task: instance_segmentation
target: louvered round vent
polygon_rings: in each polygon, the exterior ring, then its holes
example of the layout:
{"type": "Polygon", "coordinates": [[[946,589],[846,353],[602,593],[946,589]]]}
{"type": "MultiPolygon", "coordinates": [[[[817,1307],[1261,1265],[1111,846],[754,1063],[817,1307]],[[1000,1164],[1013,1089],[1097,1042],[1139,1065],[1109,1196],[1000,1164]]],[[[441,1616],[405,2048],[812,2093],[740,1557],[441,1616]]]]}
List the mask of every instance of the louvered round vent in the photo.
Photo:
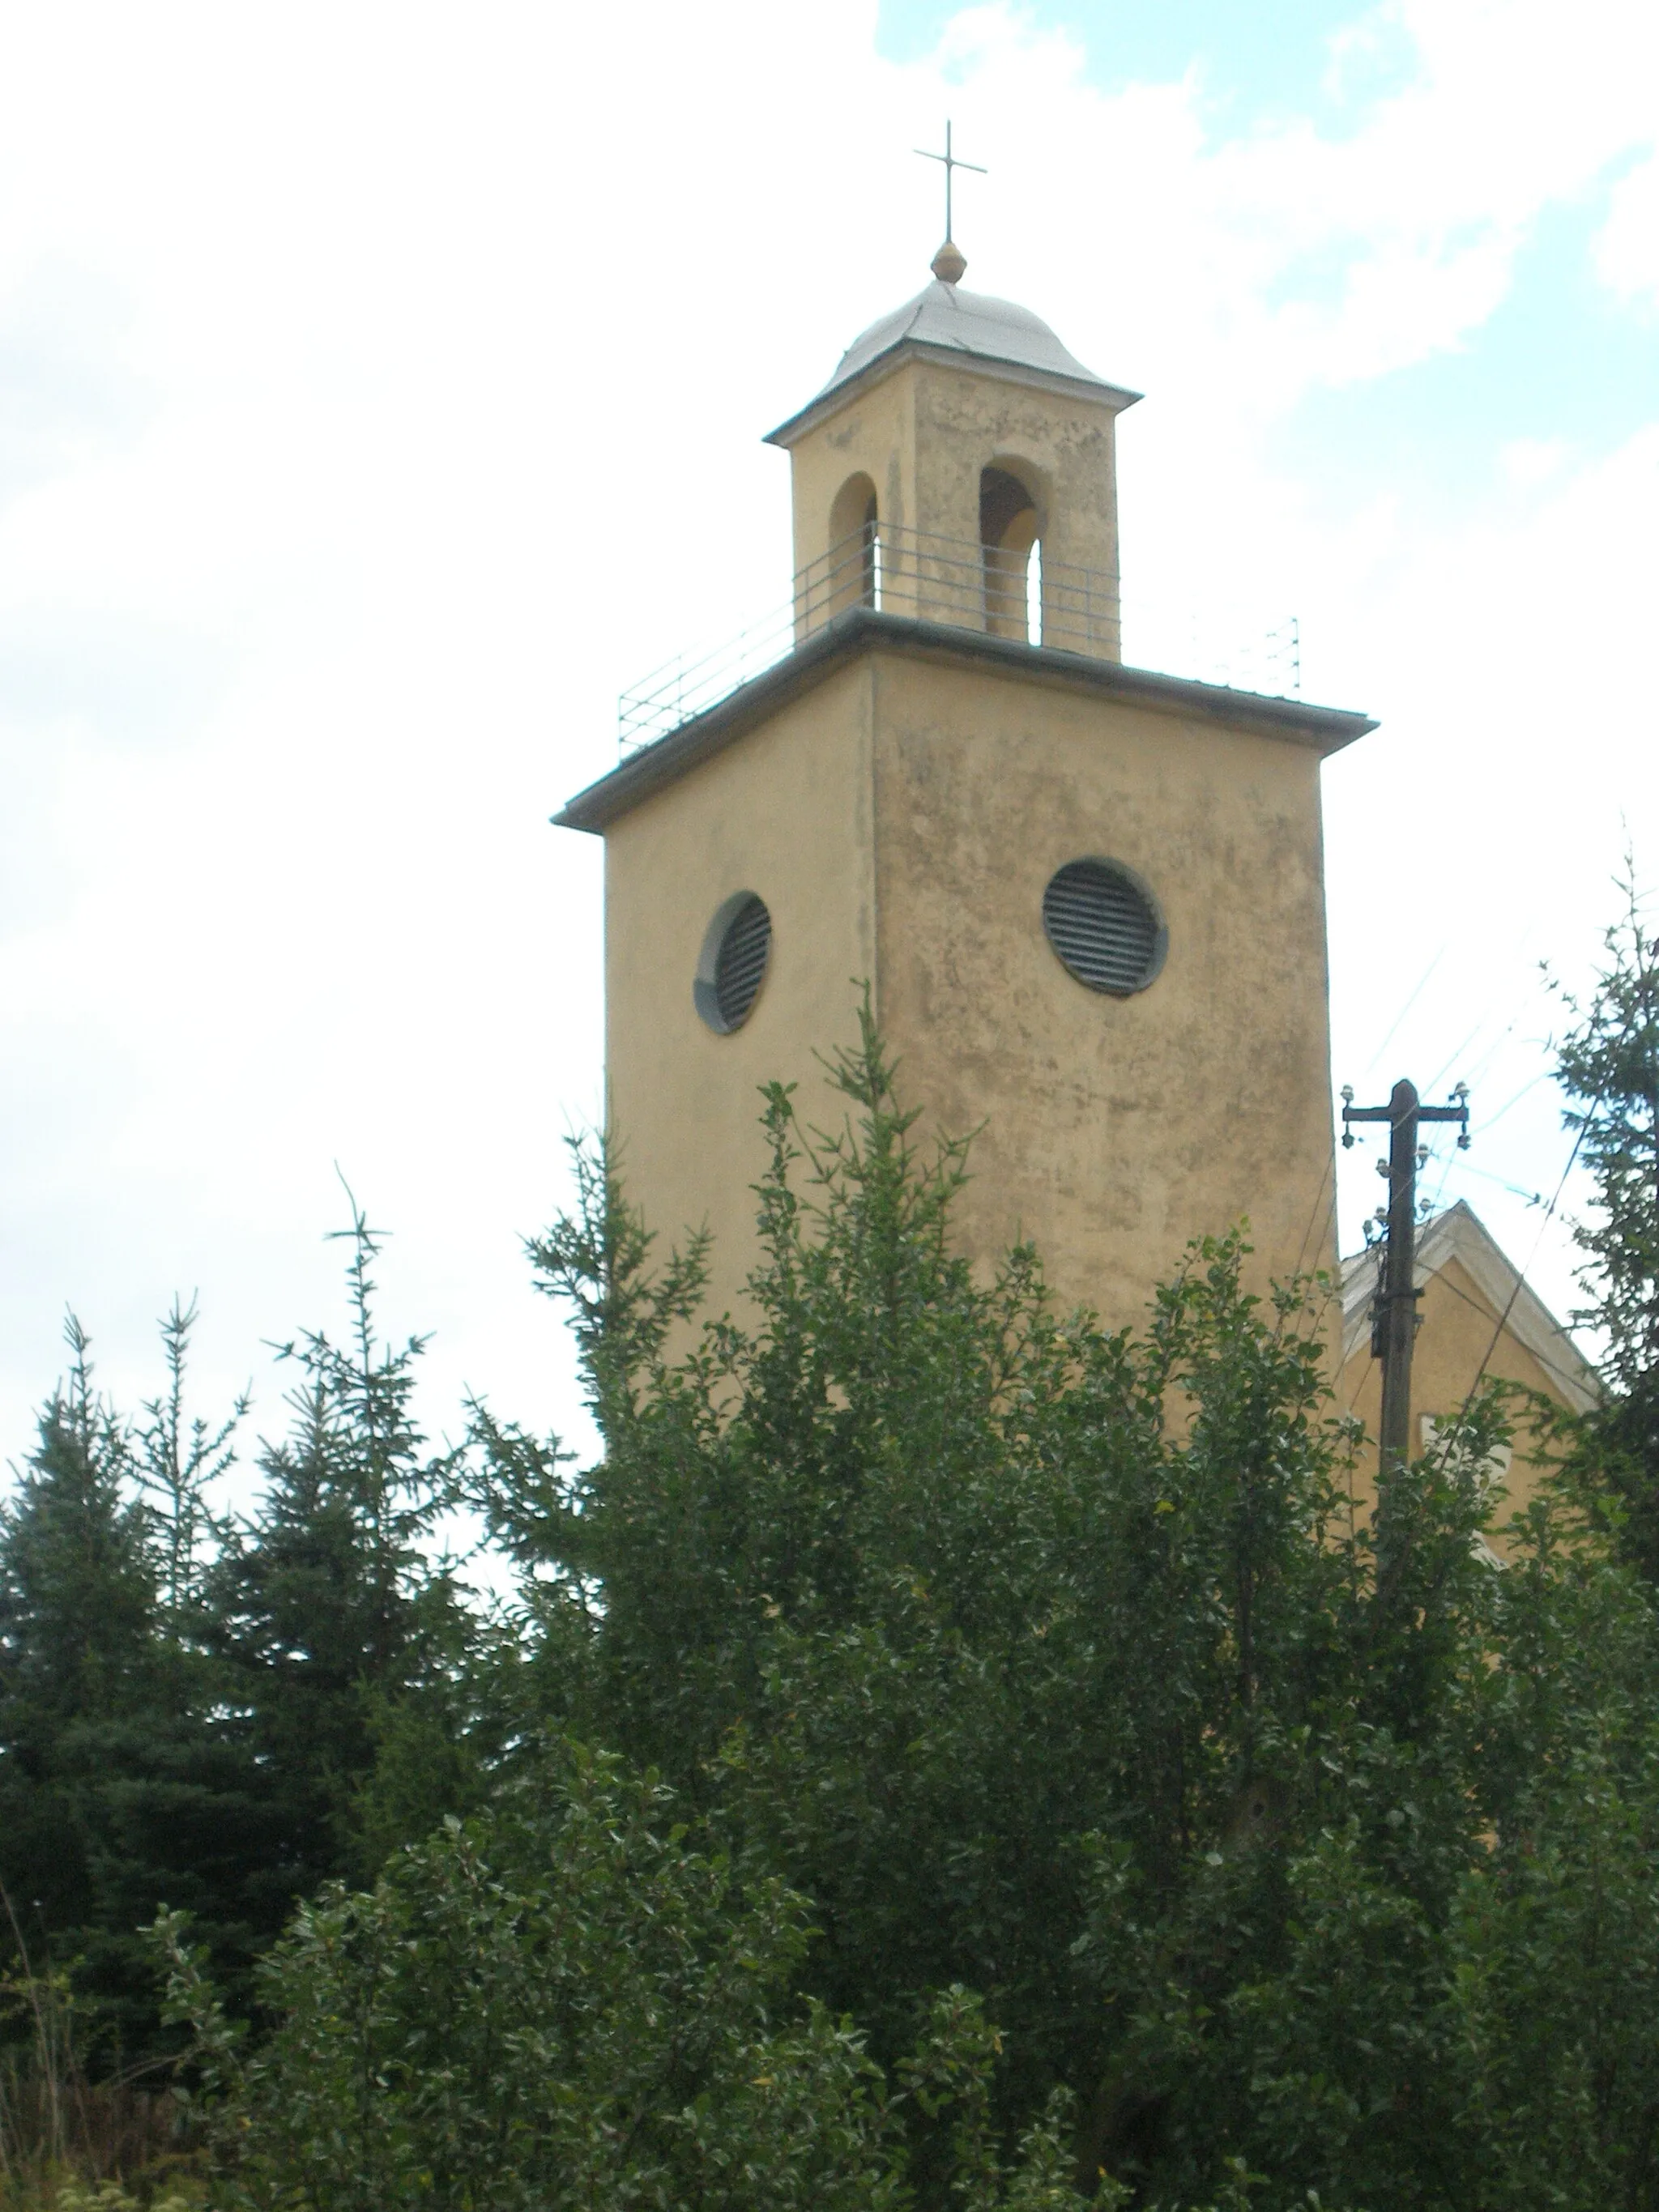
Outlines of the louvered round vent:
{"type": "Polygon", "coordinates": [[[1167,945],[1167,931],[1149,890],[1121,864],[1096,857],[1072,861],[1056,872],[1045,890],[1042,907],[1044,927],[1054,951],[1073,976],[1096,992],[1127,996],[1146,988],[1161,970],[1167,945]]]}
{"type": "Polygon", "coordinates": [[[716,912],[706,936],[694,987],[695,1006],[706,1024],[718,1033],[729,1033],[742,1025],[750,1012],[764,977],[770,951],[772,927],[769,908],[756,893],[742,891],[726,901],[716,912]]]}

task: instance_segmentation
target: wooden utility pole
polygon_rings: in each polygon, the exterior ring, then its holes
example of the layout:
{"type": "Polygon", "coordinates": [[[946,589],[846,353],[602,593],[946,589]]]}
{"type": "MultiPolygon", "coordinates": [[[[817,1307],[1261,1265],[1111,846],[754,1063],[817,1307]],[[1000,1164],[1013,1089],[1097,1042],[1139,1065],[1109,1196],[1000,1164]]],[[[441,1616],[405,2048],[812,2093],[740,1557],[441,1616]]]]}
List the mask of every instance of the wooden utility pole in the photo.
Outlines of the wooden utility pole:
{"type": "Polygon", "coordinates": [[[1410,1429],[1412,1357],[1417,1323],[1414,1268],[1419,1123],[1458,1123],[1460,1149],[1469,1146],[1468,1087],[1459,1083],[1452,1095],[1455,1103],[1442,1107],[1421,1105],[1414,1084],[1403,1079],[1395,1085],[1388,1105],[1356,1109],[1352,1087],[1343,1089],[1344,1147],[1354,1145],[1352,1123],[1387,1121],[1390,1129],[1387,1229],[1373,1340],[1383,1367],[1379,1461],[1383,1471],[1406,1463],[1412,1457],[1410,1429]]]}

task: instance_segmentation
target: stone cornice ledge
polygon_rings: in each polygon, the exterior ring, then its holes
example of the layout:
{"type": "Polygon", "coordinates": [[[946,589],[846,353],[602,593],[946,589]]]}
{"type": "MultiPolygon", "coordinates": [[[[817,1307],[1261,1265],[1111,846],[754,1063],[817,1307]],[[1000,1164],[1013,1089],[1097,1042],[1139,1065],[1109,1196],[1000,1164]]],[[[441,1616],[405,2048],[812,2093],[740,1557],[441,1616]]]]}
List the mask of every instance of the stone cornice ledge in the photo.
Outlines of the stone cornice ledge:
{"type": "Polygon", "coordinates": [[[1329,756],[1378,726],[1362,714],[1178,678],[951,625],[855,608],[835,619],[771,667],[664,737],[640,747],[551,817],[555,826],[599,834],[614,820],[724,747],[861,653],[879,650],[938,662],[984,665],[1027,682],[1114,697],[1156,711],[1268,733],[1329,756]]]}

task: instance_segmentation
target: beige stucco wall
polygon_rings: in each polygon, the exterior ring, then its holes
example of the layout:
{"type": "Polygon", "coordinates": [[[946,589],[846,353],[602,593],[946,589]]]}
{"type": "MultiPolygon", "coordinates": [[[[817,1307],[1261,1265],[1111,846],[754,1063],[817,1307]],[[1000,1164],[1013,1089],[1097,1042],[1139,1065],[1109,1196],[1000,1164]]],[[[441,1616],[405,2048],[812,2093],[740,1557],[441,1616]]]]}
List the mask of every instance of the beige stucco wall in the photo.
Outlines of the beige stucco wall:
{"type": "Polygon", "coordinates": [[[1331,1151],[1317,755],[1294,742],[1104,698],[1041,678],[874,648],[617,821],[606,833],[609,1107],[631,1194],[670,1238],[705,1220],[715,1232],[715,1307],[732,1303],[752,1260],[753,1185],[763,1164],[757,1090],[771,1076],[797,1082],[810,1119],[841,1114],[814,1056],[854,1037],[857,980],[869,977],[905,1096],[934,1127],[957,1133],[982,1125],[957,1225],[966,1249],[987,1263],[1023,1236],[1037,1243],[1060,1297],[1095,1306],[1111,1324],[1139,1319],[1152,1286],[1178,1267],[1187,1240],[1250,1216],[1257,1279],[1328,1263],[1331,1151]],[[1090,854],[1122,860],[1151,884],[1170,925],[1170,954],[1153,987],[1126,1000],[1086,990],[1059,963],[1042,927],[1042,894],[1056,867],[1090,854]],[[693,1010],[691,979],[709,916],[740,889],[757,890],[775,916],[771,963],[753,1015],[731,1036],[711,1034],[693,1010]]]}
{"type": "MultiPolygon", "coordinates": [[[[1564,1384],[1507,1328],[1498,1329],[1502,1309],[1495,1309],[1468,1271],[1453,1256],[1425,1281],[1418,1304],[1419,1322],[1412,1361],[1412,1449],[1425,1449],[1424,1415],[1447,1421],[1458,1414],[1482,1371],[1492,1378],[1510,1381],[1565,1403],[1564,1384]]],[[[1377,1435],[1381,1409],[1381,1366],[1370,1353],[1368,1330],[1342,1366],[1337,1390],[1339,1406],[1360,1418],[1370,1439],[1377,1435]]],[[[1499,1518],[1523,1506],[1536,1489],[1539,1470],[1524,1425],[1517,1426],[1507,1482],[1508,1499],[1499,1518]]],[[[1362,1452],[1357,1473],[1357,1499],[1367,1512],[1374,1500],[1375,1447],[1362,1452]]]]}
{"type": "Polygon", "coordinates": [[[714,1237],[709,1297],[714,1313],[733,1304],[753,1260],[754,1185],[766,1164],[759,1086],[774,1078],[798,1083],[814,1105],[829,1100],[814,1054],[856,1035],[854,979],[872,975],[875,961],[870,666],[856,663],[785,708],[775,719],[611,824],[606,835],[605,915],[607,1111],[629,1194],[665,1245],[706,1222],[714,1237]],[[741,889],[759,893],[771,911],[774,935],[769,969],[748,1021],[731,1035],[714,1035],[696,1012],[691,991],[700,949],[714,909],[741,889]]]}
{"type": "Polygon", "coordinates": [[[913,377],[918,512],[921,528],[977,541],[981,471],[989,465],[1011,469],[1036,495],[1046,563],[1077,565],[1113,577],[1118,571],[1114,412],[1109,407],[927,362],[902,372],[913,377]]]}
{"type": "Polygon", "coordinates": [[[868,386],[791,447],[793,550],[796,574],[821,561],[830,547],[830,513],[842,486],[854,474],[866,474],[877,489],[879,521],[908,528],[916,527],[914,390],[909,376],[897,372],[868,386]]]}
{"type": "Polygon", "coordinates": [[[1256,1279],[1334,1262],[1329,1203],[1332,1153],[1318,757],[1299,744],[973,669],[879,654],[874,663],[881,1021],[902,1062],[903,1089],[946,1129],[984,1125],[961,1218],[971,1249],[988,1255],[1023,1236],[1034,1240],[1062,1297],[1094,1305],[1112,1325],[1139,1319],[1152,1286],[1176,1269],[1188,1239],[1250,1218],[1256,1279]],[[1127,1000],[1097,994],[1075,981],[1051,951],[1042,925],[1042,894],[1058,866],[1091,854],[1127,862],[1152,887],[1169,925],[1169,956],[1152,988],[1127,1000]]]}

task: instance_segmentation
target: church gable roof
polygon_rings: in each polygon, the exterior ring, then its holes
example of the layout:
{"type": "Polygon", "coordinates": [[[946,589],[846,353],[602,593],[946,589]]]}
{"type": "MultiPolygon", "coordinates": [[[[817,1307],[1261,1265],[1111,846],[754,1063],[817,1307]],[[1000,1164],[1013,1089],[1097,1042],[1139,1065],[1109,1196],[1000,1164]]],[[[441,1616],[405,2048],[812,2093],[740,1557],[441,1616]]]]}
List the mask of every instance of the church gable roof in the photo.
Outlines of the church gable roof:
{"type": "MultiPolygon", "coordinates": [[[[1568,1331],[1524,1281],[1520,1273],[1466,1201],[1460,1200],[1435,1217],[1420,1231],[1416,1245],[1415,1286],[1421,1288],[1454,1260],[1462,1266],[1491,1309],[1494,1324],[1503,1316],[1504,1330],[1538,1361],[1572,1411],[1586,1411],[1598,1401],[1600,1388],[1595,1371],[1568,1331]]],[[[1340,1262],[1344,1361],[1350,1359],[1368,1330],[1381,1245],[1356,1253],[1340,1262]]]]}

